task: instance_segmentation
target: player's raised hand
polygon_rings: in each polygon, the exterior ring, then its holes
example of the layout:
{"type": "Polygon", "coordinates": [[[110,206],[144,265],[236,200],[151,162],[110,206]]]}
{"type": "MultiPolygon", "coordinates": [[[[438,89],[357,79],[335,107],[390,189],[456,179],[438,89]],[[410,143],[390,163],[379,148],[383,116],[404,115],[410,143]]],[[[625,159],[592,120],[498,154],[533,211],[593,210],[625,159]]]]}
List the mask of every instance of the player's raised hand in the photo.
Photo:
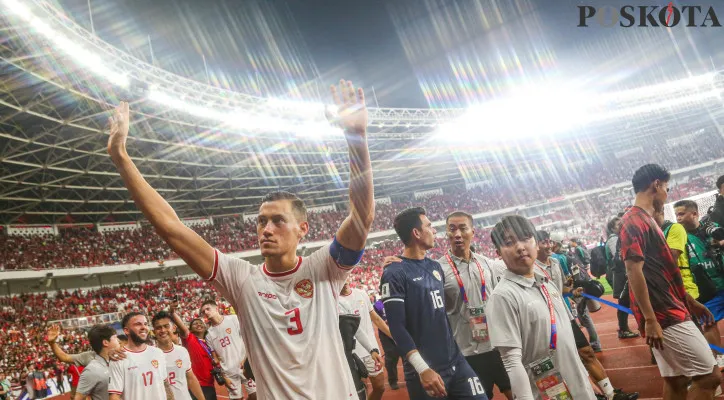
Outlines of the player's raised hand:
{"type": "Polygon", "coordinates": [[[58,324],[54,324],[49,327],[46,333],[46,342],[49,343],[54,343],[57,339],[60,333],[60,327],[58,324]]]}
{"type": "Polygon", "coordinates": [[[331,94],[337,109],[337,114],[336,121],[340,127],[344,129],[347,135],[357,135],[363,137],[365,136],[368,122],[368,112],[366,106],[364,93],[362,88],[355,88],[351,81],[340,80],[339,89],[335,84],[330,87],[331,94]]]}
{"type": "Polygon", "coordinates": [[[420,374],[420,380],[422,384],[423,388],[429,396],[434,397],[443,397],[447,396],[445,386],[443,381],[439,374],[430,368],[429,368],[420,374]]]}
{"type": "Polygon", "coordinates": [[[110,136],[108,141],[107,150],[110,156],[122,154],[125,152],[129,130],[130,118],[129,106],[127,102],[122,101],[116,108],[112,117],[109,118],[110,130],[110,136]]]}

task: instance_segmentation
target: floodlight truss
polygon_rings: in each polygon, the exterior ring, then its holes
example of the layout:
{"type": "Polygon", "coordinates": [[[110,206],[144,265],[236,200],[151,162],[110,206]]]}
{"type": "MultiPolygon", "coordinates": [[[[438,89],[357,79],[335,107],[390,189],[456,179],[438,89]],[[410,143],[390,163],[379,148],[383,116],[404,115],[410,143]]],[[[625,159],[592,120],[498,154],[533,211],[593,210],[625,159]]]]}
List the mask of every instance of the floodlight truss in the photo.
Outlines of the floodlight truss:
{"type": "MultiPolygon", "coordinates": [[[[142,217],[130,199],[105,149],[109,110],[118,100],[110,83],[74,65],[70,57],[52,51],[33,35],[32,29],[7,18],[0,17],[5,23],[0,34],[0,60],[2,64],[0,84],[0,223],[11,223],[24,214],[33,215],[48,223],[57,222],[70,213],[77,222],[97,222],[112,214],[118,220],[137,220],[142,217]],[[28,40],[38,42],[28,46],[28,40]]],[[[346,203],[348,174],[346,145],[341,138],[325,138],[322,143],[278,132],[264,133],[238,130],[238,139],[229,139],[225,146],[207,143],[205,139],[221,133],[230,136],[229,129],[215,121],[201,118],[155,104],[142,96],[132,101],[133,114],[131,156],[150,184],[170,202],[181,217],[255,212],[258,199],[268,190],[282,189],[295,191],[314,205],[346,203]],[[265,152],[281,142],[299,147],[282,155],[288,160],[264,162],[264,156],[275,156],[274,151],[265,152]]],[[[370,147],[375,173],[375,189],[377,197],[408,196],[411,192],[464,185],[464,181],[454,157],[443,147],[425,142],[440,124],[456,119],[465,113],[465,109],[370,108],[370,147]],[[400,159],[400,149],[419,155],[417,159],[400,159]],[[435,171],[433,178],[428,174],[432,167],[435,171]]],[[[233,109],[240,108],[255,114],[278,118],[299,118],[298,113],[270,106],[268,99],[224,90],[178,76],[141,61],[104,42],[69,19],[44,0],[25,1],[74,40],[100,55],[115,70],[123,71],[132,80],[182,98],[233,109]]],[[[657,119],[663,125],[677,119],[704,115],[715,121],[724,120],[720,99],[710,97],[679,106],[657,119]]],[[[612,109],[648,104],[663,97],[673,99],[711,90],[712,82],[703,81],[698,84],[623,98],[610,105],[612,109]]],[[[654,135],[657,124],[638,122],[634,115],[631,122],[643,134],[654,135]]],[[[600,129],[619,134],[621,119],[597,123],[600,129]]],[[[714,87],[721,87],[721,74],[713,78],[714,87]]]]}

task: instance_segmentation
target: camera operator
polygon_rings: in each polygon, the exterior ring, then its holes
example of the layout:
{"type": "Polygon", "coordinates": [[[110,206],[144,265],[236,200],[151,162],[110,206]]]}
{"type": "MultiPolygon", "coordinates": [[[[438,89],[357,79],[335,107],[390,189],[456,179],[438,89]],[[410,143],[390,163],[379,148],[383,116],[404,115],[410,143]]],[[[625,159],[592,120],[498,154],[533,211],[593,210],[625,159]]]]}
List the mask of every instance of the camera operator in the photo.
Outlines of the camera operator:
{"type": "MultiPolygon", "coordinates": [[[[682,200],[674,203],[674,209],[677,220],[687,231],[687,239],[685,254],[689,261],[689,267],[699,291],[698,301],[706,306],[713,314],[715,322],[724,319],[724,228],[713,222],[700,223],[697,203],[690,200],[682,200]]],[[[721,337],[716,323],[704,329],[704,335],[709,343],[721,347],[721,337]]],[[[716,355],[717,362],[720,367],[724,366],[724,356],[716,355]]]]}
{"type": "Polygon", "coordinates": [[[708,222],[713,222],[719,224],[719,226],[724,226],[724,174],[717,179],[716,184],[717,189],[719,192],[716,196],[715,204],[709,211],[707,215],[702,218],[703,223],[705,219],[708,222]]]}
{"type": "MultiPolygon", "coordinates": [[[[573,262],[570,266],[570,271],[574,281],[574,288],[583,287],[589,283],[592,279],[589,273],[590,269],[590,256],[583,246],[580,240],[576,238],[571,238],[569,242],[569,254],[573,262]]],[[[597,312],[601,305],[596,301],[582,297],[573,299],[576,304],[578,318],[581,326],[585,327],[588,332],[591,346],[596,353],[601,352],[602,350],[598,335],[593,321],[590,315],[590,309],[597,312]]]]}

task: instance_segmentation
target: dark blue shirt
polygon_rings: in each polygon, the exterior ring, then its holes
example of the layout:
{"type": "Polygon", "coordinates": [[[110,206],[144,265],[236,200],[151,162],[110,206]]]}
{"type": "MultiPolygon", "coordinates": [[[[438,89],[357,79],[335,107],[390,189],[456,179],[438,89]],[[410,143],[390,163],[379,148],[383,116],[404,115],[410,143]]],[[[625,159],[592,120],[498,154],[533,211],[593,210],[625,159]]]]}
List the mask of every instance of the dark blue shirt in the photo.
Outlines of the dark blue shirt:
{"type": "MultiPolygon", "coordinates": [[[[462,355],[455,341],[448,321],[444,303],[444,275],[441,267],[438,262],[428,258],[417,260],[403,258],[402,262],[389,264],[384,270],[381,281],[381,293],[389,324],[394,324],[399,321],[392,321],[397,317],[390,305],[404,303],[404,310],[405,328],[411,337],[417,350],[430,367],[436,371],[440,371],[451,367],[461,359],[462,355]]],[[[415,371],[406,361],[405,368],[406,373],[415,371]]],[[[411,349],[401,348],[403,356],[411,349]]],[[[400,342],[393,331],[394,338],[400,348],[400,342]]]]}

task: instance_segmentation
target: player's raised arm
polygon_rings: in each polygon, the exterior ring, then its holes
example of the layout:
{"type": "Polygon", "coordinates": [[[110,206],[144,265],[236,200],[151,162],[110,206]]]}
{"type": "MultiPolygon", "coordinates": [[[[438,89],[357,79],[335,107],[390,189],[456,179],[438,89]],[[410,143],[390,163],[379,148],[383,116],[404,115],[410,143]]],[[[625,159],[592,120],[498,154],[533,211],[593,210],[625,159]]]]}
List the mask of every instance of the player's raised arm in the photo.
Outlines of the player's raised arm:
{"type": "Polygon", "coordinates": [[[153,226],[159,235],[197,274],[206,279],[211,276],[214,263],[214,252],[211,246],[192,230],[183,224],[173,209],[148,183],[143,177],[128,154],[126,149],[130,120],[129,106],[127,102],[121,102],[110,121],[110,137],[108,143],[107,150],[112,159],[136,205],[153,226]]]}
{"type": "Polygon", "coordinates": [[[370,157],[367,140],[367,130],[368,114],[365,103],[364,91],[360,88],[355,89],[352,82],[341,80],[338,88],[332,85],[331,92],[335,103],[338,107],[338,123],[344,130],[344,134],[348,145],[350,161],[350,181],[349,185],[350,207],[350,213],[342,223],[336,235],[337,241],[346,249],[360,251],[364,249],[367,237],[374,219],[375,207],[373,182],[370,157]]]}

